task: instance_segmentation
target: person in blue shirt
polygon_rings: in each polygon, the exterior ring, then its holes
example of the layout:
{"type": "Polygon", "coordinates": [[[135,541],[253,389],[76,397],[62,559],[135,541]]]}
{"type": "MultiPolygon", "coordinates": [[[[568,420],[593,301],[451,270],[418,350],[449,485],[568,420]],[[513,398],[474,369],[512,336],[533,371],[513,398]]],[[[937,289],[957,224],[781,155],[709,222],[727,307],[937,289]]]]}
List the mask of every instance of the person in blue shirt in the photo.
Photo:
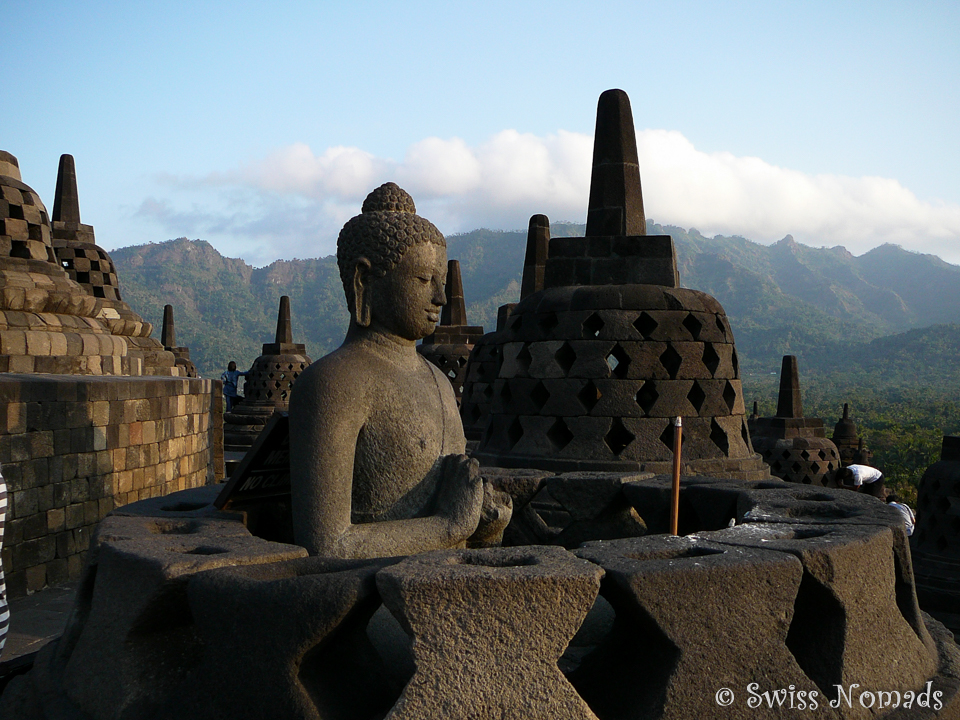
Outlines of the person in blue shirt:
{"type": "Polygon", "coordinates": [[[238,393],[238,381],[240,376],[247,376],[249,371],[238,371],[235,361],[229,361],[227,370],[222,373],[221,378],[223,382],[223,392],[226,402],[225,412],[231,412],[241,397],[238,393]]]}

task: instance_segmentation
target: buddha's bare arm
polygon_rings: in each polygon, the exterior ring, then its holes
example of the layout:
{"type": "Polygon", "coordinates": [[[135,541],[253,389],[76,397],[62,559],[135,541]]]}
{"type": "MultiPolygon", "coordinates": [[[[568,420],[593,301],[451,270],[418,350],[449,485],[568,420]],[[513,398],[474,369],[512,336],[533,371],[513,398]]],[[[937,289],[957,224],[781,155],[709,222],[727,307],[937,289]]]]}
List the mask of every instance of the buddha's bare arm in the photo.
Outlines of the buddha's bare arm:
{"type": "Polygon", "coordinates": [[[473,533],[479,523],[483,492],[477,464],[464,456],[446,456],[443,461],[436,515],[398,520],[353,524],[351,520],[352,489],[357,438],[369,410],[361,397],[351,396],[356,384],[308,372],[299,378],[290,404],[292,500],[296,541],[311,553],[334,557],[355,558],[402,555],[459,545],[473,533]]]}

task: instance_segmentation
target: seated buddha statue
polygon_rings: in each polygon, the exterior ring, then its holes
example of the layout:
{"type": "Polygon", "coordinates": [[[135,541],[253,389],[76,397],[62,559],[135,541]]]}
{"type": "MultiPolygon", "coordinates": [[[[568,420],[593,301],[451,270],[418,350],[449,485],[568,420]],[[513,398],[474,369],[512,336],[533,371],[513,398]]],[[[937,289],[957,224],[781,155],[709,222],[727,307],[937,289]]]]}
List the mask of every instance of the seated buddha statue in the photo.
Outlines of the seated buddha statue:
{"type": "Polygon", "coordinates": [[[443,304],[447,262],[445,238],[431,222],[417,215],[412,197],[392,182],[372,191],[363,203],[362,213],[347,222],[338,237],[337,260],[350,315],[346,338],[338,349],[310,365],[296,381],[289,406],[293,521],[296,542],[315,554],[346,559],[404,555],[437,549],[489,544],[503,531],[511,515],[509,497],[484,486],[477,462],[465,456],[465,440],[453,388],[441,371],[416,352],[416,342],[434,331],[443,304]]]}

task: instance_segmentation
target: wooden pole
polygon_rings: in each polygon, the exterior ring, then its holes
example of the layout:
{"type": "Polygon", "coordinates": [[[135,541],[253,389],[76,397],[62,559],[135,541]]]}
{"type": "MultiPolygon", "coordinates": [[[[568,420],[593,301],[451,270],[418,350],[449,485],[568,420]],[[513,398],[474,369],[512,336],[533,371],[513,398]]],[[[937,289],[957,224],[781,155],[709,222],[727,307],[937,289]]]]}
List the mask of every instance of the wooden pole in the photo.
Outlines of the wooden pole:
{"type": "Polygon", "coordinates": [[[674,435],[674,446],[673,469],[671,510],[670,531],[673,536],[678,535],[678,521],[679,505],[681,458],[682,428],[681,417],[676,417],[674,421],[675,430],[674,435]]]}

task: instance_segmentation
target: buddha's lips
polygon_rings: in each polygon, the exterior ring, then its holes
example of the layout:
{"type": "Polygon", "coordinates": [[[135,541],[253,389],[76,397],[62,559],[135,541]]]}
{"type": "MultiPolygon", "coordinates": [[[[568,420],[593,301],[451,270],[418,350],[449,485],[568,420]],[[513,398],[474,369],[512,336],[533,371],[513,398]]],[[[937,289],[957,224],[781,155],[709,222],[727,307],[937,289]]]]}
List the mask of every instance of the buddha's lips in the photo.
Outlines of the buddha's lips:
{"type": "Polygon", "coordinates": [[[427,315],[431,322],[438,323],[440,316],[439,312],[427,311],[427,315]]]}

